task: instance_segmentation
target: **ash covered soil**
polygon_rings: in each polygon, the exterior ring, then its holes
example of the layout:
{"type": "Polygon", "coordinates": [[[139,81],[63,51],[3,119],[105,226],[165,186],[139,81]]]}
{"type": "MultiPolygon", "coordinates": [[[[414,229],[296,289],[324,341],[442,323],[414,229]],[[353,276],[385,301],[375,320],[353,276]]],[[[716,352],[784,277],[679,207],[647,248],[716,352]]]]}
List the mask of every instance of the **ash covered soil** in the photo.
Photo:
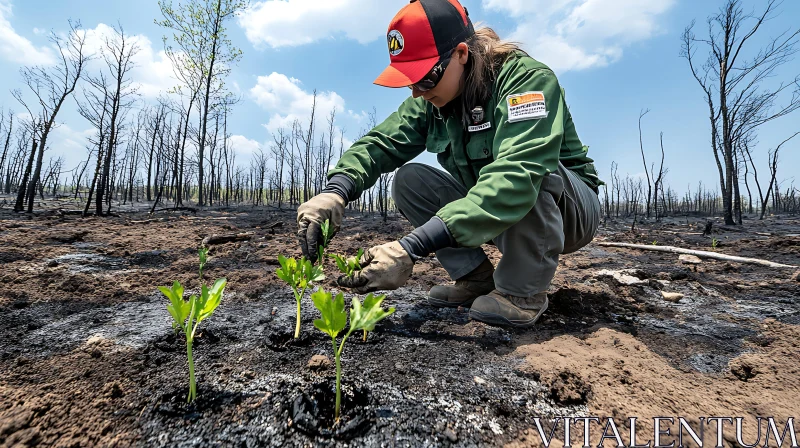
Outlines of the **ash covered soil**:
{"type": "MultiPolygon", "coordinates": [[[[0,211],[0,446],[540,446],[533,417],[576,416],[614,417],[618,423],[630,416],[753,416],[796,417],[800,400],[800,282],[796,271],[703,259],[698,265],[679,261],[677,255],[592,245],[564,257],[551,289],[551,306],[535,329],[523,331],[501,329],[470,321],[466,309],[440,310],[427,306],[424,295],[430,287],[450,280],[434,257],[419,262],[407,287],[387,293],[386,303],[398,310],[363,341],[351,336],[343,354],[346,425],[328,429],[332,368],[320,355],[332,358],[331,340],[311,325],[317,313],[308,297],[303,301],[303,338],[291,342],[295,309],[293,294],[275,275],[278,253],[300,256],[295,237],[294,212],[244,208],[186,213],[127,213],[105,218],[65,216],[53,211],[24,216],[0,211]],[[228,278],[225,298],[213,317],[203,322],[194,350],[200,398],[192,407],[184,404],[189,383],[184,342],[173,335],[165,300],[155,288],[179,280],[190,290],[197,290],[197,247],[209,234],[252,233],[251,240],[212,246],[206,279],[228,278]]],[[[747,220],[739,229],[715,225],[711,236],[701,235],[706,219],[689,217],[639,225],[633,234],[629,222],[606,223],[595,241],[616,241],[711,250],[712,238],[719,240],[717,252],[800,266],[800,219],[747,220]]],[[[331,252],[353,254],[356,250],[396,239],[411,230],[405,219],[390,216],[388,222],[348,211],[344,226],[331,245],[331,252]]],[[[329,263],[324,288],[335,292],[336,267],[329,263]]],[[[493,246],[484,247],[495,264],[501,256],[493,246]]],[[[745,436],[755,437],[755,428],[745,426],[745,436]]]]}

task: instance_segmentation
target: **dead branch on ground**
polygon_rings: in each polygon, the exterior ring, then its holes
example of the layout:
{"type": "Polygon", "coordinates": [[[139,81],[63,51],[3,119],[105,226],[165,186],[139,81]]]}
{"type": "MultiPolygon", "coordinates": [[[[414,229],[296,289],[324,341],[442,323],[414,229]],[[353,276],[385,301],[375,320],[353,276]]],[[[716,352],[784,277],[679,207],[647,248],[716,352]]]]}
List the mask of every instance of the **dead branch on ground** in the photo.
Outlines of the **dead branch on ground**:
{"type": "Polygon", "coordinates": [[[226,243],[244,241],[249,241],[255,235],[252,233],[240,233],[236,234],[230,234],[212,235],[205,238],[201,243],[203,247],[207,247],[210,245],[224,244],[226,243]]]}
{"type": "Polygon", "coordinates": [[[712,252],[688,249],[669,246],[639,245],[635,244],[611,242],[598,242],[597,245],[608,247],[617,247],[662,252],[680,254],[694,255],[699,257],[740,263],[753,264],[776,268],[781,268],[798,269],[800,267],[796,266],[777,263],[766,260],[733,256],[712,252]]]}

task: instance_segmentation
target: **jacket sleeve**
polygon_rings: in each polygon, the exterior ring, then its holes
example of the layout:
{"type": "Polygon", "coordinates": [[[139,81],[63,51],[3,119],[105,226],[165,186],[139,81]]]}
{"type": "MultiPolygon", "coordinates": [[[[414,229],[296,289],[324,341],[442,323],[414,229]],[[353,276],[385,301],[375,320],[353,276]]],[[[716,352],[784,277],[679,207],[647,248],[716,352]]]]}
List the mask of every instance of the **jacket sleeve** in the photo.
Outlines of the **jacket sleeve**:
{"type": "Polygon", "coordinates": [[[363,191],[373,186],[381,174],[391,172],[417,156],[425,150],[427,131],[426,105],[421,97],[416,99],[409,97],[400,107],[385,120],[357,141],[342,155],[335,168],[328,172],[328,179],[337,174],[344,174],[355,182],[354,198],[360,196],[363,191]]]}
{"type": "Polygon", "coordinates": [[[561,89],[555,75],[548,68],[528,68],[518,62],[514,69],[501,72],[497,82],[497,106],[493,113],[497,128],[492,146],[495,160],[481,169],[476,185],[469,190],[465,198],[447,204],[437,214],[445,223],[460,247],[477,247],[494,238],[523,218],[536,204],[544,176],[557,171],[561,144],[564,131],[564,105],[561,89]],[[545,98],[546,117],[521,121],[509,122],[509,96],[541,91],[545,98]]]}

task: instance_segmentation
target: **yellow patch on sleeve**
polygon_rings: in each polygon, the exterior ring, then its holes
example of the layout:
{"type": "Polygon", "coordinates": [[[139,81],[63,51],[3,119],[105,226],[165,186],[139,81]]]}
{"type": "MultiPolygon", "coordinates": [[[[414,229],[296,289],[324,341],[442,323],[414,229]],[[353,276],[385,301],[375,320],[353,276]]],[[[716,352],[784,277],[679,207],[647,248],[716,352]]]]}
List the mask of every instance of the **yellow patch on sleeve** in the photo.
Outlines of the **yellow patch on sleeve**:
{"type": "Polygon", "coordinates": [[[527,92],[519,94],[509,95],[507,99],[508,107],[508,121],[512,123],[526,120],[546,118],[548,114],[546,108],[546,102],[543,92],[527,92]]]}

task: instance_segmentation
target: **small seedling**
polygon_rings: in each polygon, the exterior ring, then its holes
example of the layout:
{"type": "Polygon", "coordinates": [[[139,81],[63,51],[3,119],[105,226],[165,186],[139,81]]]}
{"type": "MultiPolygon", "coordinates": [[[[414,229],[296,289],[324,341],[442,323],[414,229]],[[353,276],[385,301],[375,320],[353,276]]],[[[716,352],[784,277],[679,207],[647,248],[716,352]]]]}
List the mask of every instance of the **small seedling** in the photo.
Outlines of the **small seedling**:
{"type": "Polygon", "coordinates": [[[297,314],[295,334],[295,339],[299,338],[301,323],[301,302],[306,290],[310,287],[313,282],[321,281],[325,279],[322,266],[314,266],[311,262],[303,257],[298,261],[293,258],[287,258],[280,254],[278,258],[281,268],[276,271],[277,276],[291,287],[294,293],[297,305],[297,314]]]}
{"type": "Polygon", "coordinates": [[[355,272],[361,270],[361,267],[359,261],[364,253],[363,249],[359,249],[355,257],[346,258],[346,257],[336,254],[330,256],[335,259],[338,268],[346,277],[351,278],[355,272]]]}
{"type": "Polygon", "coordinates": [[[311,296],[316,308],[320,311],[322,318],[314,321],[314,326],[323,332],[331,336],[333,349],[335,357],[336,381],[335,421],[339,420],[341,400],[341,357],[346,340],[356,330],[373,331],[377,322],[389,316],[395,311],[394,306],[387,311],[381,308],[381,304],[385,298],[385,295],[375,296],[371,293],[365,297],[363,305],[357,298],[352,298],[352,307],[350,311],[350,327],[342,339],[337,350],[336,337],[345,328],[347,321],[347,314],[345,310],[344,297],[340,291],[334,299],[331,293],[326,293],[322,288],[311,296]]]}
{"type": "Polygon", "coordinates": [[[716,249],[719,245],[719,240],[718,240],[715,238],[713,238],[711,247],[714,249],[716,249]]]}
{"type": "Polygon", "coordinates": [[[188,301],[183,299],[184,287],[176,280],[171,288],[159,287],[160,291],[170,300],[171,304],[166,306],[173,319],[173,327],[178,328],[185,334],[189,369],[189,380],[190,384],[187,402],[193,402],[196,398],[196,383],[194,371],[194,363],[192,349],[192,345],[200,322],[212,315],[220,303],[227,282],[225,278],[217,280],[210,290],[207,286],[202,285],[200,297],[192,295],[188,301]]]}
{"type": "Polygon", "coordinates": [[[321,224],[321,227],[323,239],[323,243],[318,248],[318,257],[317,261],[319,265],[324,265],[325,252],[330,242],[334,235],[334,232],[330,225],[330,221],[325,219],[325,222],[321,224]]]}
{"type": "Polygon", "coordinates": [[[203,273],[205,266],[207,262],[207,256],[209,249],[202,246],[198,251],[199,259],[199,278],[201,283],[203,283],[203,273]]]}
{"type": "MultiPolygon", "coordinates": [[[[348,258],[336,254],[330,256],[335,259],[338,269],[348,278],[352,278],[355,272],[361,270],[361,267],[359,261],[364,252],[361,248],[357,252],[356,256],[348,258]]],[[[366,342],[368,333],[367,330],[364,330],[363,341],[366,342]]]]}
{"type": "Polygon", "coordinates": [[[657,246],[657,240],[653,240],[651,244],[655,246],[657,246]]]}

